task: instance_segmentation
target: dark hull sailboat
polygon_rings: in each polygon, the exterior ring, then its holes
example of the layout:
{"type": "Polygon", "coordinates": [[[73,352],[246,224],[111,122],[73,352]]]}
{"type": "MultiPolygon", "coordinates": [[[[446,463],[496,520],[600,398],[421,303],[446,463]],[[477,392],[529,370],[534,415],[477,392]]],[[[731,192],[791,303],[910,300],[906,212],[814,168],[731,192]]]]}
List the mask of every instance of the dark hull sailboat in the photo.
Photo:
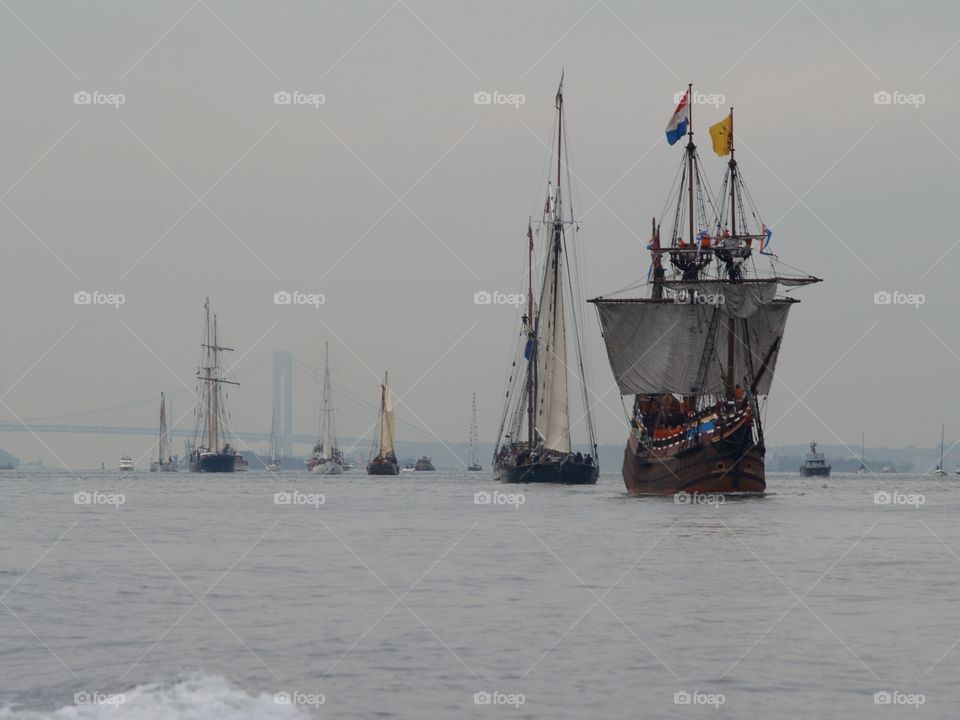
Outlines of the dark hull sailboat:
{"type": "Polygon", "coordinates": [[[222,452],[220,453],[201,453],[192,457],[191,456],[190,467],[191,472],[225,473],[235,472],[236,455],[231,453],[222,452]]]}
{"type": "Polygon", "coordinates": [[[596,484],[600,469],[595,465],[577,461],[568,457],[556,462],[539,462],[511,467],[502,468],[495,473],[495,478],[503,483],[550,483],[574,485],[589,485],[596,484]]]}
{"type": "Polygon", "coordinates": [[[395,476],[400,474],[400,467],[396,457],[395,448],[395,422],[393,406],[393,398],[390,390],[387,372],[381,387],[381,398],[378,423],[379,447],[378,452],[367,465],[367,474],[375,476],[395,476]]]}
{"type": "Polygon", "coordinates": [[[380,460],[382,461],[371,461],[367,466],[367,475],[388,476],[400,475],[400,471],[399,464],[395,462],[386,461],[380,460]]]}
{"type": "Polygon", "coordinates": [[[690,99],[693,87],[689,87],[666,130],[671,146],[687,133],[688,141],[680,175],[679,192],[670,211],[674,226],[665,248],[660,242],[660,223],[654,218],[650,243],[652,284],[649,298],[596,298],[590,301],[596,306],[611,367],[622,396],[633,396],[633,410],[622,472],[626,488],[630,494],[721,493],[764,493],[766,486],[762,409],[770,390],[790,308],[798,300],[778,296],[779,289],[819,282],[819,278],[781,274],[777,257],[766,250],[772,234],[762,222],[745,188],[733,152],[733,113],[710,129],[714,150],[721,156],[730,155],[726,177],[715,202],[705,190],[693,137],[690,99]],[[771,260],[771,271],[757,271],[755,251],[759,245],[759,254],[771,260]],[[669,277],[664,257],[673,271],[669,277]]]}
{"type": "MultiPolygon", "coordinates": [[[[598,476],[597,448],[587,392],[578,313],[578,298],[575,269],[576,255],[568,246],[579,229],[571,211],[565,215],[565,205],[570,193],[561,193],[566,147],[564,131],[563,78],[554,101],[557,114],[555,186],[549,185],[540,227],[545,241],[541,279],[534,298],[534,239],[532,222],[527,225],[527,305],[514,364],[509,381],[509,387],[501,421],[493,464],[494,478],[505,483],[596,484],[598,476]],[[572,444],[568,384],[569,377],[574,377],[582,393],[581,400],[589,450],[586,454],[574,451],[572,444]]],[[[570,173],[567,166],[566,180],[569,185],[570,173]]]]}

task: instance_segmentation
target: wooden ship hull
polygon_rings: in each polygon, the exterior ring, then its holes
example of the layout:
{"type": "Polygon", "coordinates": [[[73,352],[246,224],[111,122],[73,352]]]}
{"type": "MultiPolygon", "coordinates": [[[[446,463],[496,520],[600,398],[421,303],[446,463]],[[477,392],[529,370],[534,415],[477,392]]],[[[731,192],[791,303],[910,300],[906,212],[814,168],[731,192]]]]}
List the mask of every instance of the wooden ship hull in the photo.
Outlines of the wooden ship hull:
{"type": "Polygon", "coordinates": [[[625,486],[630,494],[723,493],[762,493],[766,490],[764,456],[766,451],[754,442],[751,413],[742,414],[736,422],[726,430],[704,438],[700,443],[676,444],[660,450],[643,448],[634,433],[628,439],[622,471],[625,486]]]}
{"type": "Polygon", "coordinates": [[[196,457],[192,458],[190,462],[190,472],[231,473],[235,471],[236,463],[236,455],[231,453],[204,453],[196,457]]]}
{"type": "Polygon", "coordinates": [[[599,468],[594,464],[587,464],[569,460],[561,462],[539,462],[517,466],[499,468],[495,469],[495,479],[503,483],[544,483],[578,485],[590,485],[598,483],[599,468]]]}
{"type": "Polygon", "coordinates": [[[382,461],[378,462],[372,462],[367,465],[367,475],[388,476],[395,476],[400,474],[399,464],[397,463],[386,461],[382,461]]]}

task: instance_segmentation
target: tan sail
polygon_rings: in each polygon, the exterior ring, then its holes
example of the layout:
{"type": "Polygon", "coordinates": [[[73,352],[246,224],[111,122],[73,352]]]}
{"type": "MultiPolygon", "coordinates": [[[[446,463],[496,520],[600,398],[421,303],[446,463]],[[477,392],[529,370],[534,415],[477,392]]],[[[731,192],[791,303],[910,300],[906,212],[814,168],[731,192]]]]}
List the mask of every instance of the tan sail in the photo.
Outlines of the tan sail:
{"type": "Polygon", "coordinates": [[[385,457],[387,455],[395,452],[395,422],[392,395],[389,386],[388,377],[386,373],[382,389],[381,413],[380,428],[380,454],[385,457]]]}
{"type": "Polygon", "coordinates": [[[544,447],[563,453],[570,453],[569,408],[567,382],[567,364],[564,307],[563,268],[563,257],[554,239],[548,253],[544,287],[541,303],[541,337],[542,347],[539,355],[542,386],[540,390],[541,406],[538,413],[538,430],[542,434],[544,447]]]}

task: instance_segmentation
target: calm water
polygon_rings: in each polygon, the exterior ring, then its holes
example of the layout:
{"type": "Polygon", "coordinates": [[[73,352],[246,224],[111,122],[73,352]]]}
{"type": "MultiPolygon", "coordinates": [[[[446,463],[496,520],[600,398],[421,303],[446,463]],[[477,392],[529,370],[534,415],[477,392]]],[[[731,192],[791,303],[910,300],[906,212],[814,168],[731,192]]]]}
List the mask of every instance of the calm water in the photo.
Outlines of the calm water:
{"type": "Polygon", "coordinates": [[[293,472],[223,476],[107,472],[83,474],[7,472],[0,476],[0,718],[408,718],[499,717],[534,718],[853,718],[879,716],[956,718],[960,664],[960,479],[838,476],[823,480],[773,474],[768,496],[707,505],[676,504],[672,499],[626,498],[619,476],[605,473],[596,488],[506,487],[463,473],[405,474],[395,479],[375,479],[356,473],[329,480],[293,472]],[[923,500],[923,504],[875,505],[879,491],[900,492],[897,501],[923,500]],[[523,493],[494,499],[513,503],[476,504],[475,492],[523,493]],[[891,707],[875,706],[874,694],[887,691],[901,704],[891,707]],[[475,693],[490,693],[497,708],[475,703],[475,693]],[[691,705],[675,704],[675,693],[690,693],[691,705]],[[300,705],[280,703],[287,692],[300,705]]]}

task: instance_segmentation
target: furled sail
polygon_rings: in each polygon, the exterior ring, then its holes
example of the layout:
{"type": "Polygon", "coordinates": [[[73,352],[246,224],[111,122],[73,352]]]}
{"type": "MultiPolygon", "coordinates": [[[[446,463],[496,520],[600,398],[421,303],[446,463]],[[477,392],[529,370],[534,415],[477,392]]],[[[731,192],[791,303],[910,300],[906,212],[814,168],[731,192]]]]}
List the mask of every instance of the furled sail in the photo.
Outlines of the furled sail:
{"type": "Polygon", "coordinates": [[[541,304],[540,326],[539,377],[542,383],[539,395],[541,406],[538,411],[538,429],[543,437],[543,443],[546,448],[567,454],[571,450],[567,380],[567,367],[562,266],[563,258],[556,245],[556,237],[550,244],[541,304]]]}
{"type": "Polygon", "coordinates": [[[382,455],[386,455],[395,452],[394,442],[395,438],[395,424],[392,395],[386,375],[383,387],[382,412],[380,432],[380,450],[382,455]]]}
{"type": "Polygon", "coordinates": [[[641,300],[595,300],[613,373],[622,395],[663,393],[688,394],[721,394],[725,389],[723,368],[721,362],[729,318],[735,318],[737,348],[733,382],[747,386],[755,385],[755,392],[765,395],[769,392],[789,310],[794,300],[760,301],[767,291],[746,290],[727,284],[723,289],[725,301],[712,303],[641,300]],[[713,354],[708,359],[702,387],[697,387],[702,358],[708,353],[713,354]],[[718,323],[712,316],[719,312],[718,323]]]}

